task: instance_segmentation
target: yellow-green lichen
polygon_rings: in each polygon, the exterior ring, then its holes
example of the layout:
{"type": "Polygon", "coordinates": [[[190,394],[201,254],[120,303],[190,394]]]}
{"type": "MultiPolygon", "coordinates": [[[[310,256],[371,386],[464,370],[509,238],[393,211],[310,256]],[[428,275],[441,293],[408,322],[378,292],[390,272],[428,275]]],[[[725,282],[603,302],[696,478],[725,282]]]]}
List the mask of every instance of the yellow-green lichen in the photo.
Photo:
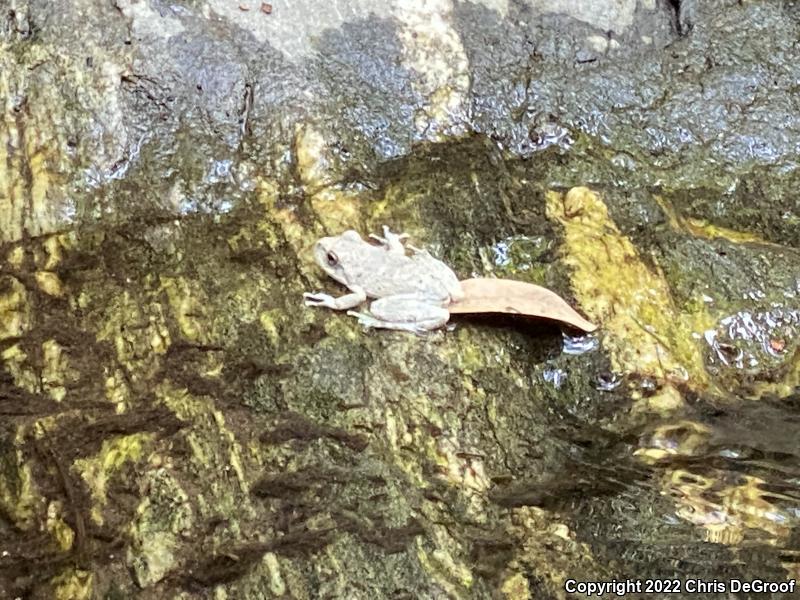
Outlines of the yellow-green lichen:
{"type": "MultiPolygon", "coordinates": [[[[61,188],[62,178],[61,173],[68,172],[70,158],[61,150],[66,142],[66,126],[56,127],[56,120],[65,118],[62,97],[55,87],[37,79],[39,71],[21,66],[18,58],[0,47],[0,136],[0,241],[19,240],[25,232],[35,236],[56,229],[60,220],[61,206],[70,200],[61,188]]],[[[62,60],[53,61],[50,50],[39,44],[33,43],[26,47],[24,58],[26,64],[52,64],[60,66],[62,60]]]]}
{"type": "Polygon", "coordinates": [[[281,574],[281,570],[277,555],[271,552],[267,552],[264,556],[262,560],[263,565],[269,575],[269,586],[270,590],[275,596],[280,597],[284,596],[287,590],[286,585],[281,574]]]}
{"type": "MultiPolygon", "coordinates": [[[[126,290],[109,302],[108,315],[97,336],[99,341],[109,341],[113,343],[116,353],[117,360],[127,368],[143,377],[152,377],[160,366],[159,356],[164,354],[172,344],[171,336],[166,321],[163,308],[159,303],[135,296],[131,291],[126,290]]],[[[149,288],[148,281],[144,287],[149,288]]]]}
{"type": "Polygon", "coordinates": [[[526,600],[531,598],[531,594],[527,579],[522,574],[517,572],[512,574],[503,581],[500,590],[504,597],[508,600],[526,600]]]}
{"type": "Polygon", "coordinates": [[[53,588],[53,596],[54,600],[88,600],[93,597],[93,588],[94,576],[92,572],[71,568],[51,580],[51,584],[53,588]]]}
{"type": "Polygon", "coordinates": [[[63,285],[60,279],[56,273],[49,271],[35,271],[35,278],[40,290],[51,296],[60,297],[64,295],[63,285]]]}
{"type": "Polygon", "coordinates": [[[330,160],[327,142],[321,131],[310,123],[296,125],[294,140],[294,148],[297,161],[297,169],[300,180],[311,196],[331,183],[330,160]]]}
{"type": "Polygon", "coordinates": [[[66,395],[66,389],[65,384],[76,381],[79,375],[70,365],[67,355],[62,346],[51,338],[42,344],[43,364],[41,374],[41,384],[44,391],[49,394],[51,398],[58,402],[62,401],[66,395]]]}
{"type": "Polygon", "coordinates": [[[207,303],[200,295],[200,291],[184,278],[161,276],[160,281],[162,289],[166,292],[168,300],[172,313],[180,328],[182,335],[190,341],[203,344],[208,343],[209,339],[206,323],[207,319],[204,307],[207,303]]]}
{"type": "Polygon", "coordinates": [[[45,526],[47,530],[55,540],[61,550],[65,552],[71,550],[75,537],[75,533],[65,522],[62,515],[63,511],[63,507],[61,501],[52,501],[48,504],[46,522],[45,526]]]}
{"type": "Polygon", "coordinates": [[[7,348],[0,354],[6,370],[11,376],[16,386],[29,392],[36,394],[41,392],[40,379],[39,375],[31,366],[28,360],[28,356],[18,343],[7,348]]]}
{"type": "Polygon", "coordinates": [[[275,310],[260,312],[259,320],[263,330],[268,336],[273,346],[277,345],[280,338],[277,321],[280,317],[279,311],[275,310]]]}
{"type": "Polygon", "coordinates": [[[180,546],[180,536],[185,535],[194,524],[195,519],[189,496],[176,479],[163,467],[147,471],[145,478],[149,491],[148,495],[142,499],[136,511],[136,516],[129,528],[131,542],[127,552],[127,561],[138,585],[145,588],[153,585],[165,577],[175,566],[177,552],[180,546]]]}
{"type": "Polygon", "coordinates": [[[563,588],[564,581],[580,572],[590,573],[599,578],[612,576],[607,567],[597,562],[588,544],[576,541],[575,536],[564,523],[558,522],[556,515],[537,507],[521,507],[512,510],[511,523],[507,526],[506,535],[513,544],[515,549],[513,557],[508,564],[508,569],[512,574],[512,582],[517,572],[535,573],[551,594],[547,597],[566,598],[563,588]]]}
{"type": "Polygon", "coordinates": [[[655,199],[666,215],[671,227],[676,230],[683,231],[695,237],[710,239],[721,238],[734,243],[750,243],[767,244],[768,242],[758,235],[748,232],[743,232],[712,224],[708,220],[681,216],[671,203],[661,196],[655,196],[655,199]]]}
{"type": "Polygon", "coordinates": [[[10,517],[16,527],[23,530],[29,530],[34,524],[39,500],[35,489],[30,465],[25,462],[23,454],[19,447],[22,443],[22,432],[18,431],[15,437],[14,448],[6,448],[5,452],[0,455],[0,512],[10,517]]]}
{"type": "Polygon", "coordinates": [[[8,275],[0,277],[0,341],[13,338],[18,338],[24,335],[30,327],[30,309],[28,295],[24,285],[17,279],[8,275]]]}
{"type": "Polygon", "coordinates": [[[106,503],[106,487],[111,476],[128,462],[134,462],[140,460],[146,448],[154,438],[154,433],[137,433],[131,435],[119,437],[110,440],[104,441],[98,454],[94,456],[76,460],[74,464],[76,470],[80,473],[90,490],[93,501],[91,512],[92,519],[98,524],[103,524],[102,510],[106,503]]]}
{"type": "Polygon", "coordinates": [[[438,585],[442,587],[451,598],[469,598],[471,589],[475,581],[474,575],[467,565],[453,557],[451,552],[445,548],[456,549],[457,542],[448,534],[443,526],[434,526],[430,532],[436,543],[436,548],[431,551],[425,547],[429,542],[418,537],[416,541],[416,555],[422,567],[438,585]]]}
{"type": "Polygon", "coordinates": [[[21,268],[25,259],[25,248],[21,245],[14,245],[8,252],[6,259],[9,265],[14,268],[17,269],[21,268]]]}
{"type": "MultiPolygon", "coordinates": [[[[294,208],[281,205],[278,201],[281,197],[279,184],[273,180],[267,179],[256,179],[257,197],[264,210],[264,217],[257,223],[255,231],[249,227],[245,227],[236,235],[229,239],[232,248],[244,242],[252,241],[253,235],[257,236],[266,243],[267,247],[274,251],[286,251],[285,244],[289,244],[293,255],[300,256],[307,247],[309,233],[308,224],[303,222],[294,208]]],[[[333,189],[328,192],[328,199],[344,197],[339,190],[333,189]]],[[[339,203],[323,200],[321,206],[335,206],[339,203]]],[[[318,198],[312,197],[312,203],[318,198]]]]}
{"type": "Polygon", "coordinates": [[[53,271],[62,261],[64,249],[72,247],[74,243],[73,237],[75,233],[71,232],[62,234],[45,236],[42,243],[41,248],[42,252],[36,254],[36,263],[39,268],[44,271],[53,271]]]}
{"type": "MultiPolygon", "coordinates": [[[[321,224],[322,228],[315,233],[315,237],[319,237],[339,234],[346,230],[353,229],[360,232],[365,229],[364,212],[366,205],[365,199],[363,195],[355,192],[333,188],[328,188],[324,197],[318,194],[311,199],[311,205],[321,224]]],[[[309,251],[298,253],[302,256],[312,257],[309,251]]],[[[311,248],[309,243],[307,250],[311,248]]],[[[308,240],[313,243],[315,240],[308,240]]]]}
{"type": "MultiPolygon", "coordinates": [[[[337,184],[333,156],[329,147],[328,141],[322,131],[314,123],[303,123],[296,126],[294,138],[294,149],[297,160],[297,174],[314,209],[326,229],[352,228],[360,219],[361,210],[359,194],[343,189],[337,184]]],[[[271,211],[277,222],[281,223],[288,240],[299,239],[286,227],[293,224],[297,225],[297,220],[287,210],[271,211]]],[[[269,189],[265,188],[264,192],[269,193],[269,189]]]]}
{"type": "Polygon", "coordinates": [[[113,374],[109,375],[105,378],[105,393],[106,397],[115,407],[115,412],[120,415],[128,410],[130,401],[130,390],[123,373],[118,368],[113,374]]]}
{"type": "MultiPolygon", "coordinates": [[[[459,328],[456,333],[458,340],[458,344],[448,345],[443,349],[443,353],[446,360],[453,361],[458,367],[459,371],[463,374],[465,382],[471,381],[471,375],[477,370],[486,368],[489,357],[487,355],[487,347],[482,345],[486,340],[481,338],[480,334],[476,333],[474,329],[464,328],[459,328]]],[[[493,345],[492,350],[503,351],[496,348],[497,345],[493,345]]]]}
{"type": "Polygon", "coordinates": [[[697,334],[713,326],[713,319],[699,303],[695,313],[683,314],[674,307],[669,287],[661,272],[648,266],[641,258],[629,238],[621,233],[609,216],[606,206],[597,194],[586,188],[571,189],[565,196],[554,191],[547,194],[547,215],[563,226],[564,232],[563,260],[573,269],[572,280],[573,290],[582,308],[594,322],[600,323],[603,329],[603,343],[616,370],[650,375],[662,379],[673,378],[690,381],[697,385],[708,384],[708,379],[701,353],[695,338],[697,334]]]}
{"type": "Polygon", "coordinates": [[[150,531],[140,537],[138,548],[130,548],[128,554],[128,561],[132,564],[135,577],[138,584],[143,587],[147,587],[156,583],[165,577],[175,564],[175,552],[179,544],[176,536],[169,532],[150,531]]]}
{"type": "Polygon", "coordinates": [[[216,473],[216,477],[212,477],[206,490],[206,499],[198,498],[198,502],[213,502],[220,509],[227,507],[244,515],[252,515],[253,508],[249,501],[249,483],[245,471],[242,448],[232,431],[227,426],[223,413],[216,408],[211,400],[192,396],[186,390],[176,389],[165,383],[157,388],[156,393],[159,398],[179,419],[191,423],[192,427],[185,438],[192,451],[192,459],[198,471],[208,472],[210,470],[216,473]],[[231,485],[231,474],[235,477],[237,485],[231,485]]]}

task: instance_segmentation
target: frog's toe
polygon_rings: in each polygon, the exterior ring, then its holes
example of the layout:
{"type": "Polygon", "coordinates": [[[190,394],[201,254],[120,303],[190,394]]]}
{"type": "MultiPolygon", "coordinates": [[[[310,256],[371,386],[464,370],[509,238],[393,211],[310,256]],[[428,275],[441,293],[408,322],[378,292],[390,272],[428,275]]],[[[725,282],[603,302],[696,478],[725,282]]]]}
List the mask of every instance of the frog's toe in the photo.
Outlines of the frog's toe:
{"type": "Polygon", "coordinates": [[[323,293],[318,293],[304,293],[303,296],[304,297],[306,306],[318,306],[333,307],[335,300],[331,295],[323,293]]]}
{"type": "Polygon", "coordinates": [[[394,253],[405,255],[405,249],[402,241],[409,237],[406,233],[399,234],[393,233],[388,226],[384,225],[383,228],[384,237],[372,236],[375,239],[379,240],[383,246],[391,252],[394,253]]]}
{"type": "Polygon", "coordinates": [[[398,234],[391,231],[388,225],[383,225],[382,228],[384,235],[387,240],[393,240],[401,241],[409,238],[411,236],[404,232],[398,234]]]}
{"type": "Polygon", "coordinates": [[[389,244],[388,243],[387,239],[378,235],[374,234],[369,234],[370,238],[375,240],[380,243],[380,244],[385,246],[389,244]]]}

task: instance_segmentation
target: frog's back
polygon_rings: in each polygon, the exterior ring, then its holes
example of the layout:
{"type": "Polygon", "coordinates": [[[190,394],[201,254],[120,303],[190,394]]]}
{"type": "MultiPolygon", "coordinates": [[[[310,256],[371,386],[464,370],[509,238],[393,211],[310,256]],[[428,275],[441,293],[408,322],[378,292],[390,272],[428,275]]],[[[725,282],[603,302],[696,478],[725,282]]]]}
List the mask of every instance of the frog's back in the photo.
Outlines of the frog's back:
{"type": "Polygon", "coordinates": [[[410,257],[398,254],[394,255],[384,251],[380,261],[375,262],[369,271],[365,270],[361,276],[362,285],[369,297],[378,298],[399,294],[404,294],[420,292],[426,289],[426,285],[430,286],[425,273],[420,271],[410,257]]]}
{"type": "Polygon", "coordinates": [[[430,273],[439,282],[446,293],[451,300],[459,300],[463,298],[464,294],[460,283],[454,271],[443,262],[435,258],[426,251],[420,251],[412,257],[412,261],[425,265],[424,270],[430,273]]]}
{"type": "Polygon", "coordinates": [[[369,297],[379,298],[400,294],[416,294],[446,304],[451,298],[456,299],[462,297],[460,285],[454,273],[444,264],[425,253],[412,256],[396,255],[386,256],[379,266],[364,279],[364,289],[369,297]]]}

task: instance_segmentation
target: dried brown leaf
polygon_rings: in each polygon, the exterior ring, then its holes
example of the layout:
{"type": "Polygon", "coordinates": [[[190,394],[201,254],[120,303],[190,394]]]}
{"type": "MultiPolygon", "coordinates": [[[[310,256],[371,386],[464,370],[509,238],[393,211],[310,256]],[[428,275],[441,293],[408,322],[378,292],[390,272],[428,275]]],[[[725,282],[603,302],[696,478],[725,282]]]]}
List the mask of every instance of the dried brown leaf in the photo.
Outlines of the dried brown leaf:
{"type": "Polygon", "coordinates": [[[595,330],[596,326],[581,316],[562,298],[547,288],[524,282],[504,279],[484,278],[475,278],[460,281],[465,294],[463,299],[448,306],[448,310],[453,314],[486,313],[497,313],[516,314],[555,320],[587,332],[595,330]]]}

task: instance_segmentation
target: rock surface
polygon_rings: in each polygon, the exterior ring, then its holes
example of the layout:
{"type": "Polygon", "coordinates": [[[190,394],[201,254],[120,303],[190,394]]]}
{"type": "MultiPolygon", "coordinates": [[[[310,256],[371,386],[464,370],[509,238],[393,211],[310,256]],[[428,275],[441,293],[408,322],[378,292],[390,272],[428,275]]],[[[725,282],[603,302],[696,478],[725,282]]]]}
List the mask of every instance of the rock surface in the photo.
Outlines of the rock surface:
{"type": "Polygon", "coordinates": [[[58,3],[7,0],[0,11],[0,596],[43,598],[564,598],[564,581],[663,578],[785,580],[800,575],[796,560],[800,469],[796,424],[800,379],[800,258],[798,9],[794,2],[485,0],[284,2],[123,0],[58,3]],[[303,291],[335,288],[315,266],[308,251],[316,238],[350,228],[375,232],[383,222],[407,233],[466,277],[504,277],[552,288],[600,327],[599,333],[574,338],[553,327],[504,319],[455,318],[455,329],[421,338],[392,332],[364,332],[345,316],[303,308],[303,291]]]}

